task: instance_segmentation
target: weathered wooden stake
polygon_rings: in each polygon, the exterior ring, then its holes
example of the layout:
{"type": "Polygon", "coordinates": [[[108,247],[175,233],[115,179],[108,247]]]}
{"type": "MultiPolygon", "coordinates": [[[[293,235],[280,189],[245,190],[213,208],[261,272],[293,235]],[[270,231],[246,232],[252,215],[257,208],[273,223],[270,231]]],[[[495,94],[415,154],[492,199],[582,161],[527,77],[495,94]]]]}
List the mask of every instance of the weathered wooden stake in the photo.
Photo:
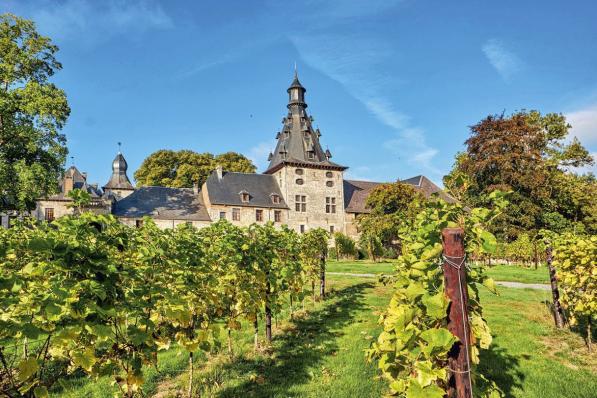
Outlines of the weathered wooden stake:
{"type": "Polygon", "coordinates": [[[269,344],[272,340],[272,313],[270,305],[270,297],[271,291],[269,278],[266,283],[265,312],[265,325],[266,339],[269,344]]]}
{"type": "Polygon", "coordinates": [[[445,292],[450,301],[448,312],[448,330],[460,340],[453,345],[448,354],[449,378],[448,398],[472,398],[472,389],[470,351],[470,328],[468,314],[468,294],[467,290],[464,243],[464,232],[462,228],[446,228],[442,232],[444,262],[443,266],[445,282],[445,292]]]}
{"type": "Polygon", "coordinates": [[[320,261],[320,296],[322,299],[325,298],[325,286],[326,282],[325,273],[326,268],[325,257],[326,256],[322,255],[320,261]]]}
{"type": "Polygon", "coordinates": [[[552,264],[553,258],[552,247],[548,246],[546,249],[546,260],[549,270],[551,287],[553,299],[553,306],[554,318],[556,325],[556,327],[560,329],[564,327],[564,321],[563,310],[560,303],[559,298],[559,291],[557,281],[556,271],[552,264]]]}

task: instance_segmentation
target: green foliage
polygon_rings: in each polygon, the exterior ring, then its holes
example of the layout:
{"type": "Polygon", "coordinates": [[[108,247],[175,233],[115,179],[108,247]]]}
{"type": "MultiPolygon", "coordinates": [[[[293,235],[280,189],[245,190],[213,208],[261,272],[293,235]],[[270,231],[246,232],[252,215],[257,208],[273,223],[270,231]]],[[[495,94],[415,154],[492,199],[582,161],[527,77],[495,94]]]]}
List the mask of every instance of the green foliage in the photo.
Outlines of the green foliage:
{"type": "Polygon", "coordinates": [[[303,237],[286,228],[276,229],[270,224],[242,229],[223,221],[199,230],[184,224],[175,229],[160,230],[148,217],[141,228],[131,228],[123,225],[111,216],[84,213],[77,217],[67,216],[56,220],[50,225],[43,223],[19,224],[10,229],[0,229],[0,394],[12,396],[41,396],[59,380],[82,371],[93,378],[112,375],[123,396],[129,397],[142,393],[145,369],[156,366],[157,352],[174,344],[191,357],[197,350],[209,350],[215,343],[221,323],[231,332],[241,327],[240,319],[257,320],[266,305],[276,314],[287,296],[302,300],[304,280],[314,275],[314,268],[320,269],[327,245],[327,232],[315,229],[303,237]]]}
{"type": "Polygon", "coordinates": [[[72,203],[67,206],[75,208],[79,215],[85,207],[90,205],[91,201],[91,195],[87,191],[79,189],[74,189],[67,193],[68,198],[72,199],[72,203]]]}
{"type": "Polygon", "coordinates": [[[196,182],[200,186],[204,183],[210,173],[219,165],[226,171],[250,173],[254,173],[256,169],[252,162],[243,155],[233,152],[229,152],[215,156],[210,153],[199,153],[189,150],[174,151],[170,150],[158,150],[147,157],[143,162],[140,167],[134,174],[135,179],[138,185],[143,186],[192,187],[196,182]]]}
{"type": "Polygon", "coordinates": [[[70,113],[65,93],[49,81],[50,77],[63,66],[54,58],[58,49],[48,38],[38,34],[33,22],[10,14],[2,14],[0,18],[0,117],[0,198],[0,211],[8,209],[21,211],[32,210],[38,197],[57,192],[57,184],[67,152],[65,136],[60,133],[70,113]]]}
{"type": "Polygon", "coordinates": [[[580,222],[585,229],[595,228],[595,201],[590,199],[597,191],[597,184],[592,176],[579,177],[567,171],[571,167],[593,164],[593,160],[587,150],[574,138],[570,143],[567,139],[570,127],[562,114],[542,114],[536,111],[521,111],[510,115],[489,116],[471,127],[471,135],[466,142],[467,148],[465,153],[458,154],[453,169],[444,179],[444,184],[453,195],[470,207],[485,206],[484,195],[496,189],[512,192],[509,198],[510,205],[490,229],[503,241],[512,241],[521,233],[528,232],[532,235],[542,228],[561,230],[573,228],[580,222]]]}
{"type": "Polygon", "coordinates": [[[334,238],[335,250],[337,254],[337,259],[344,258],[353,258],[357,255],[356,244],[354,240],[348,236],[342,233],[338,232],[334,234],[334,238]]]}
{"type": "MultiPolygon", "coordinates": [[[[392,283],[395,289],[390,304],[380,318],[383,330],[366,354],[369,359],[376,359],[383,377],[389,382],[390,394],[405,397],[430,396],[444,396],[447,385],[447,354],[456,339],[446,328],[446,310],[449,303],[444,294],[444,280],[441,265],[442,246],[441,241],[441,231],[447,227],[462,227],[465,231],[465,249],[467,254],[493,252],[496,248],[496,239],[484,227],[502,212],[506,205],[503,194],[496,192],[488,198],[493,204],[493,209],[474,209],[466,212],[460,204],[447,204],[441,201],[427,203],[423,210],[416,216],[412,224],[406,224],[401,227],[400,236],[404,242],[403,253],[397,261],[395,275],[382,279],[387,283],[392,283]]],[[[475,365],[479,363],[479,350],[488,348],[491,342],[491,334],[484,319],[479,298],[478,285],[484,285],[494,291],[493,281],[485,276],[482,267],[469,272],[467,279],[469,299],[469,311],[474,345],[472,349],[472,360],[475,365]]],[[[489,396],[498,392],[494,384],[478,382],[475,386],[475,396],[489,396]]]]}
{"type": "Polygon", "coordinates": [[[561,299],[562,306],[568,312],[571,325],[575,325],[583,318],[587,319],[589,325],[597,314],[597,236],[579,236],[568,233],[556,238],[553,243],[554,251],[553,250],[554,259],[553,264],[557,271],[559,287],[562,294],[561,299]]]}

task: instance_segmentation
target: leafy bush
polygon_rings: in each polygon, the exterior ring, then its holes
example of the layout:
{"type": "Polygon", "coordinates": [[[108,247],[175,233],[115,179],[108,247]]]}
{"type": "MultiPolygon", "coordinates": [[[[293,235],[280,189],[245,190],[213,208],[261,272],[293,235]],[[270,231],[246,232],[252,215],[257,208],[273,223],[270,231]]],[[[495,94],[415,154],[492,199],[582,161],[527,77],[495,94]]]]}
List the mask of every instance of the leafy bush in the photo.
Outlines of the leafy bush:
{"type": "Polygon", "coordinates": [[[338,232],[334,234],[334,238],[335,246],[338,258],[355,258],[357,254],[357,250],[355,241],[343,233],[338,232]]]}

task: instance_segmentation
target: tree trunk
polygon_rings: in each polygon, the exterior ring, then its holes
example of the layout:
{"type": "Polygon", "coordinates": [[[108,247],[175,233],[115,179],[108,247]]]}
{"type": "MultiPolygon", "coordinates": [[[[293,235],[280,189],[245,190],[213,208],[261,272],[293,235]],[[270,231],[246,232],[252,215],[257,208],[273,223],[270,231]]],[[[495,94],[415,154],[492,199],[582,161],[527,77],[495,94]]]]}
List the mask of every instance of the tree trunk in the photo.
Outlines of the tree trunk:
{"type": "Polygon", "coordinates": [[[293,317],[293,310],[294,312],[293,305],[293,297],[291,292],[290,297],[290,318],[292,321],[293,317]]]}
{"type": "Polygon", "coordinates": [[[228,334],[227,338],[228,342],[228,352],[231,357],[233,353],[232,350],[232,346],[231,333],[231,329],[228,329],[228,334]]]}
{"type": "Polygon", "coordinates": [[[266,288],[265,307],[266,337],[267,342],[271,344],[272,338],[272,314],[270,304],[270,284],[269,279],[266,283],[266,288]]]}
{"type": "Polygon", "coordinates": [[[546,260],[550,276],[551,289],[553,298],[553,306],[554,318],[556,327],[560,329],[564,327],[564,321],[563,312],[559,298],[559,291],[557,281],[556,271],[552,264],[553,258],[552,250],[553,252],[552,246],[548,246],[546,250],[546,260]]]}
{"type": "Polygon", "coordinates": [[[316,301],[315,286],[314,280],[311,281],[312,287],[312,295],[313,303],[315,304],[316,301]]]}
{"type": "Polygon", "coordinates": [[[592,351],[592,337],[591,324],[592,318],[589,314],[587,321],[587,329],[586,327],[587,335],[587,345],[589,353],[593,352],[592,351]]]}
{"type": "Polygon", "coordinates": [[[321,257],[320,272],[320,296],[323,300],[325,297],[325,288],[326,278],[325,274],[326,268],[325,257],[323,256],[321,257]]]}
{"type": "Polygon", "coordinates": [[[193,375],[194,366],[193,359],[193,352],[189,352],[189,371],[188,390],[187,392],[188,398],[192,398],[193,375]]]}
{"type": "Polygon", "coordinates": [[[257,352],[259,348],[258,335],[258,322],[257,317],[254,322],[254,348],[255,352],[257,352]]]}

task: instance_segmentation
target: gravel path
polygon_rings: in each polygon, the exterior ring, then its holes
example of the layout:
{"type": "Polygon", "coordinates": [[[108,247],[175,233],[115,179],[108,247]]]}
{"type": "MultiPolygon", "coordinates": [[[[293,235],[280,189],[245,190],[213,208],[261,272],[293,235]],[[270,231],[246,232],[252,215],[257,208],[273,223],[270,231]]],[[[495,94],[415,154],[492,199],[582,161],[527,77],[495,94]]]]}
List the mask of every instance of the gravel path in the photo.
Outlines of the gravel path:
{"type": "MultiPolygon", "coordinates": [[[[550,285],[546,284],[532,284],[516,282],[500,281],[496,281],[496,284],[502,286],[512,288],[525,288],[543,290],[551,290],[550,285]]],[[[327,272],[327,274],[332,275],[350,276],[355,277],[376,278],[378,275],[370,273],[356,273],[334,272],[327,272]]]]}

